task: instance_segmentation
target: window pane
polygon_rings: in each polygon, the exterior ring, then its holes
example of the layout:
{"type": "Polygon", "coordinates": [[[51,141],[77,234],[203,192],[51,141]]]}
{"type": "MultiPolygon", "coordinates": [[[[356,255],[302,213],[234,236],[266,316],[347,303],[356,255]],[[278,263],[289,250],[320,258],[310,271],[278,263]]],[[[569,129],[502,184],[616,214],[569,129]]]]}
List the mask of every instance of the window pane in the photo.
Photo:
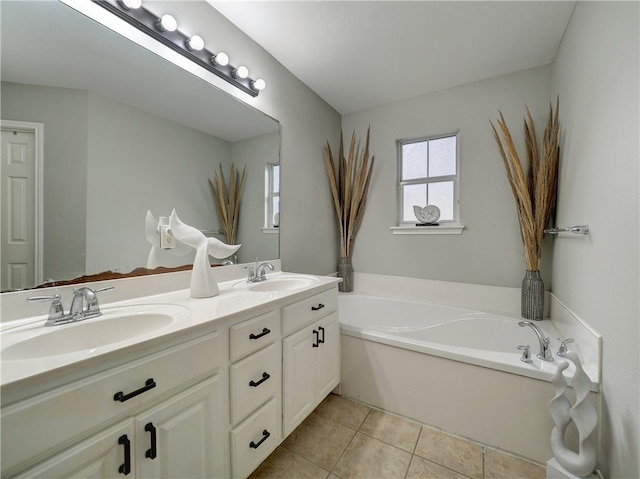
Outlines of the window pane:
{"type": "Polygon", "coordinates": [[[279,225],[279,196],[276,196],[272,198],[272,209],[273,215],[271,219],[272,224],[275,225],[279,225]],[[278,220],[276,220],[276,215],[278,215],[278,220]]]}
{"type": "Polygon", "coordinates": [[[272,171],[273,177],[273,192],[275,193],[279,193],[279,182],[280,178],[279,171],[279,164],[274,164],[273,167],[272,171]]]}
{"type": "Polygon", "coordinates": [[[428,174],[427,151],[427,141],[421,142],[402,144],[402,180],[421,178],[426,178],[428,174]]]}
{"type": "Polygon", "coordinates": [[[426,184],[420,184],[418,185],[405,185],[403,188],[403,217],[402,221],[409,222],[417,222],[412,206],[417,205],[422,207],[427,204],[427,189],[426,184]]]}
{"type": "Polygon", "coordinates": [[[445,181],[441,182],[429,183],[428,203],[437,206],[440,210],[440,220],[445,221],[449,221],[454,220],[454,192],[453,181],[445,181]]]}
{"type": "Polygon", "coordinates": [[[429,177],[447,176],[456,174],[456,136],[429,140],[429,177]]]}

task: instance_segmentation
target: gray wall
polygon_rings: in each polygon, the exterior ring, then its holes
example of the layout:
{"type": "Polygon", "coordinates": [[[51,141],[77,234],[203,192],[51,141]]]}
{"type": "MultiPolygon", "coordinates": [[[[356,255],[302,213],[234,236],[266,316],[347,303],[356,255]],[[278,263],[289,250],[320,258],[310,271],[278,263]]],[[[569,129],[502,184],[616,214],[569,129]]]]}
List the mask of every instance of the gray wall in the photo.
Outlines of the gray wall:
{"type": "MultiPolygon", "coordinates": [[[[353,257],[354,270],[361,272],[490,285],[518,287],[524,275],[525,265],[514,203],[489,123],[498,117],[498,110],[502,111],[516,139],[521,138],[523,118],[527,104],[538,124],[543,125],[551,93],[551,69],[547,66],[475,83],[344,116],[342,127],[349,138],[354,128],[359,138],[363,138],[369,125],[371,129],[371,150],[377,158],[364,220],[355,242],[353,257]],[[459,140],[460,156],[460,221],[467,227],[461,235],[393,235],[389,228],[396,225],[397,182],[397,163],[396,140],[447,133],[460,130],[459,140]]],[[[550,269],[544,262],[541,267],[546,288],[550,289],[550,269]]],[[[550,261],[550,252],[546,250],[542,260],[550,261]]]]}
{"type": "Polygon", "coordinates": [[[43,278],[71,278],[85,273],[85,249],[87,176],[88,134],[88,95],[86,91],[58,88],[51,88],[2,82],[1,118],[5,120],[27,121],[44,124],[43,193],[44,226],[43,239],[43,278]]]}
{"type": "Polygon", "coordinates": [[[560,176],[557,219],[559,224],[589,223],[591,231],[587,238],[559,237],[555,240],[553,259],[553,292],[566,306],[603,335],[604,347],[603,370],[603,445],[601,462],[608,478],[640,478],[640,420],[639,293],[639,189],[639,86],[640,82],[639,63],[639,4],[635,2],[578,2],[553,67],[554,94],[560,94],[562,131],[560,176]]]}

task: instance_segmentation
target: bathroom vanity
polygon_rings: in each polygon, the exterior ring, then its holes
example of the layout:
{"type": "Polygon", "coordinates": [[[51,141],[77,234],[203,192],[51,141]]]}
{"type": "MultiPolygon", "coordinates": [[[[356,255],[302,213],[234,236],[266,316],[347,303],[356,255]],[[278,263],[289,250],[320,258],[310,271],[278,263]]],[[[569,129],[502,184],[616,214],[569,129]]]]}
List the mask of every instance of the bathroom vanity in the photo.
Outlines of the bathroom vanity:
{"type": "Polygon", "coordinates": [[[220,283],[220,295],[209,299],[190,299],[188,289],[135,298],[104,305],[101,317],[61,326],[44,327],[46,316],[2,322],[2,477],[153,477],[246,478],[340,382],[340,352],[336,278],[275,273],[265,282],[254,284],[239,279],[220,283]],[[134,337],[123,339],[123,331],[129,330],[134,337]],[[111,320],[118,332],[108,329],[111,320]]]}

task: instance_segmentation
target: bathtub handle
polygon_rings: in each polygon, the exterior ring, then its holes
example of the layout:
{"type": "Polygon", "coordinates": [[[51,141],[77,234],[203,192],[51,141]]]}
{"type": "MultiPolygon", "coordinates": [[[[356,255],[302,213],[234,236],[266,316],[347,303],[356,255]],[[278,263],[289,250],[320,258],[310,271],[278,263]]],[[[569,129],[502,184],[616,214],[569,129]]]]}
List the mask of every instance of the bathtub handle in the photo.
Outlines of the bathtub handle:
{"type": "Polygon", "coordinates": [[[531,363],[532,361],[530,355],[530,347],[527,343],[527,345],[518,345],[517,349],[522,351],[522,355],[520,359],[523,362],[527,363],[531,363]]]}
{"type": "Polygon", "coordinates": [[[321,303],[319,303],[318,306],[312,306],[311,309],[313,311],[317,311],[325,307],[325,305],[321,303]]]}

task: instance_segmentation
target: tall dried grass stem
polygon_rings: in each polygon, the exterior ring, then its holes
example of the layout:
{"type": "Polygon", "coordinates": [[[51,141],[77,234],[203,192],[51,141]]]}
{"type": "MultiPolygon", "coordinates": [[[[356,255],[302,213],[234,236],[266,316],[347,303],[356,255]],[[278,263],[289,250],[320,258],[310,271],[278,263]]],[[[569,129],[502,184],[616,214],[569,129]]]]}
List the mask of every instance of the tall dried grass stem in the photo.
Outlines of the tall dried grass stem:
{"type": "Polygon", "coordinates": [[[210,185],[218,218],[228,244],[236,244],[240,209],[240,202],[246,175],[246,164],[241,175],[237,171],[233,163],[230,168],[229,179],[229,185],[227,188],[227,183],[221,163],[219,166],[219,173],[214,171],[214,181],[209,180],[210,185]]]}

